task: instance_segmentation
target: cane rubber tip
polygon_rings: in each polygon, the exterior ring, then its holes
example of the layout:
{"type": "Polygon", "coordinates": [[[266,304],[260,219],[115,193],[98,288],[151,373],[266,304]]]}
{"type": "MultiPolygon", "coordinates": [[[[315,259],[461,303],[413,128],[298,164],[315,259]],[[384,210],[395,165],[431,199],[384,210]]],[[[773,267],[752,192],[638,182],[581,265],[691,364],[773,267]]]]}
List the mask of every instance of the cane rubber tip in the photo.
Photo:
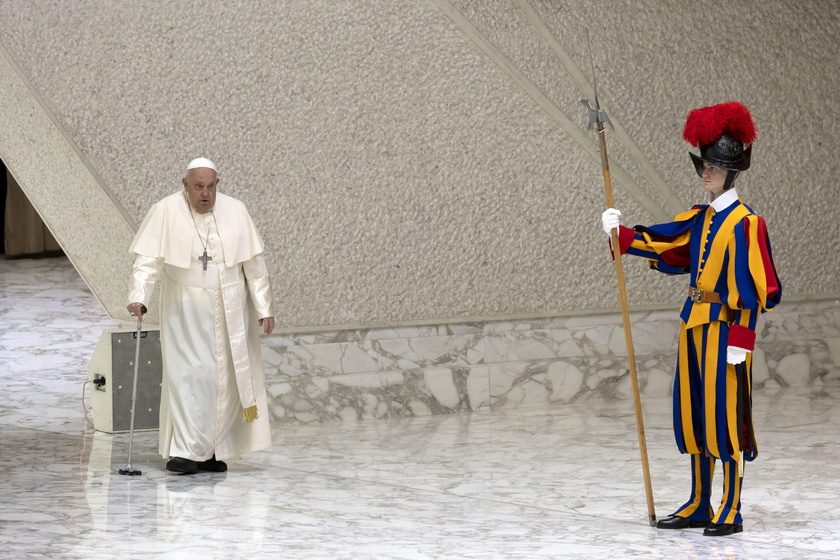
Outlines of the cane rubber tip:
{"type": "Polygon", "coordinates": [[[651,527],[656,527],[657,525],[657,523],[655,515],[651,515],[653,516],[650,516],[649,521],[651,527]]]}

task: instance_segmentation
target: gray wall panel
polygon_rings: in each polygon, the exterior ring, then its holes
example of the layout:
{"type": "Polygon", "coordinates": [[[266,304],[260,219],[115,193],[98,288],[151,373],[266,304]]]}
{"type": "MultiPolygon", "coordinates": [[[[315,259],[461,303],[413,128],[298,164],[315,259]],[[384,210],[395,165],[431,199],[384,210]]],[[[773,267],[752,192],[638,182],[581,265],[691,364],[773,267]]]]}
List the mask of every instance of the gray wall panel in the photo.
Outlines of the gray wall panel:
{"type": "MultiPolygon", "coordinates": [[[[833,171],[838,142],[831,132],[839,111],[830,101],[840,85],[838,6],[833,1],[790,2],[566,2],[551,0],[448,0],[268,2],[82,2],[0,2],[0,42],[14,63],[3,77],[5,90],[16,80],[30,84],[34,110],[51,116],[69,154],[77,154],[85,173],[35,179],[34,169],[49,161],[60,171],[62,162],[38,147],[39,131],[24,124],[4,133],[0,153],[112,317],[121,319],[128,267],[126,234],[90,236],[85,227],[133,229],[153,202],[177,189],[187,160],[207,156],[221,166],[221,189],[247,203],[267,243],[281,328],[293,329],[340,325],[392,324],[512,315],[586,313],[617,306],[613,276],[598,218],[604,206],[600,173],[580,99],[592,94],[584,27],[590,27],[600,94],[620,130],[608,136],[616,177],[617,202],[628,225],[648,222],[703,200],[680,133],[689,109],[735,99],[750,106],[760,130],[752,169],[739,180],[739,193],[767,221],[787,295],[803,297],[838,295],[837,259],[824,251],[840,243],[840,227],[828,211],[838,194],[833,171]],[[93,184],[102,198],[80,213],[50,195],[60,184],[71,200],[84,197],[93,184]],[[35,139],[25,151],[18,149],[25,138],[35,139]]],[[[669,306],[678,302],[684,281],[648,273],[643,262],[627,264],[631,305],[669,306]]],[[[6,105],[3,116],[21,111],[6,105]]]]}

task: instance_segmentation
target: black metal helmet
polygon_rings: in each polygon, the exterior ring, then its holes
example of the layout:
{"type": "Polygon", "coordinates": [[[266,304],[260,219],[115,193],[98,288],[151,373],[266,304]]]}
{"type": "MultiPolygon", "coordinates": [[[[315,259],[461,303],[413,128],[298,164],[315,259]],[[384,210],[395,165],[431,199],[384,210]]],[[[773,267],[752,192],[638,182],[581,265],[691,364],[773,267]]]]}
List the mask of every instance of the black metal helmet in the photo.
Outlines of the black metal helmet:
{"type": "Polygon", "coordinates": [[[737,141],[730,133],[725,133],[712,143],[700,146],[700,155],[689,152],[698,175],[703,176],[704,162],[729,171],[745,171],[750,167],[751,145],[745,148],[743,142],[737,141]]]}
{"type": "Polygon", "coordinates": [[[703,176],[704,162],[732,172],[739,172],[749,169],[752,144],[757,135],[752,118],[747,107],[738,102],[730,102],[694,110],[689,113],[683,134],[684,139],[700,150],[700,155],[689,152],[698,175],[703,176]]]}

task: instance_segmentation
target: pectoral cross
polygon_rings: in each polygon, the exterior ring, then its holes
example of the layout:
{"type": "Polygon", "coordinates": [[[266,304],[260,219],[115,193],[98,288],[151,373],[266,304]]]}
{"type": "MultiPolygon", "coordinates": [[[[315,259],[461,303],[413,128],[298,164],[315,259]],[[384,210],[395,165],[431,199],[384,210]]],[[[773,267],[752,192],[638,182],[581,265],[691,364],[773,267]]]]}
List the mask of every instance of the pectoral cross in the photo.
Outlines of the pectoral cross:
{"type": "Polygon", "coordinates": [[[203,270],[207,271],[207,267],[208,261],[212,260],[212,257],[207,254],[206,248],[205,248],[202,256],[198,257],[198,260],[202,261],[203,265],[203,270]]]}

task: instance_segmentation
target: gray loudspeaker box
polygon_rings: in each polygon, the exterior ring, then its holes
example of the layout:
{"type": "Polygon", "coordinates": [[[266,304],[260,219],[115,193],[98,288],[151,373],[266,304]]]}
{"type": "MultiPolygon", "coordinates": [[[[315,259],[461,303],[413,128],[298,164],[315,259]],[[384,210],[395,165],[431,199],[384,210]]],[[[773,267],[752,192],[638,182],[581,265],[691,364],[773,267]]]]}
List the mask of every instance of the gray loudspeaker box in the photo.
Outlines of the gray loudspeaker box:
{"type": "MultiPolygon", "coordinates": [[[[125,432],[130,430],[131,410],[137,334],[136,330],[105,330],[101,336],[89,366],[88,377],[92,383],[91,400],[95,429],[107,433],[125,432]]],[[[162,375],[162,365],[159,330],[141,331],[136,407],[134,430],[158,429],[159,424],[159,411],[162,375]]]]}

